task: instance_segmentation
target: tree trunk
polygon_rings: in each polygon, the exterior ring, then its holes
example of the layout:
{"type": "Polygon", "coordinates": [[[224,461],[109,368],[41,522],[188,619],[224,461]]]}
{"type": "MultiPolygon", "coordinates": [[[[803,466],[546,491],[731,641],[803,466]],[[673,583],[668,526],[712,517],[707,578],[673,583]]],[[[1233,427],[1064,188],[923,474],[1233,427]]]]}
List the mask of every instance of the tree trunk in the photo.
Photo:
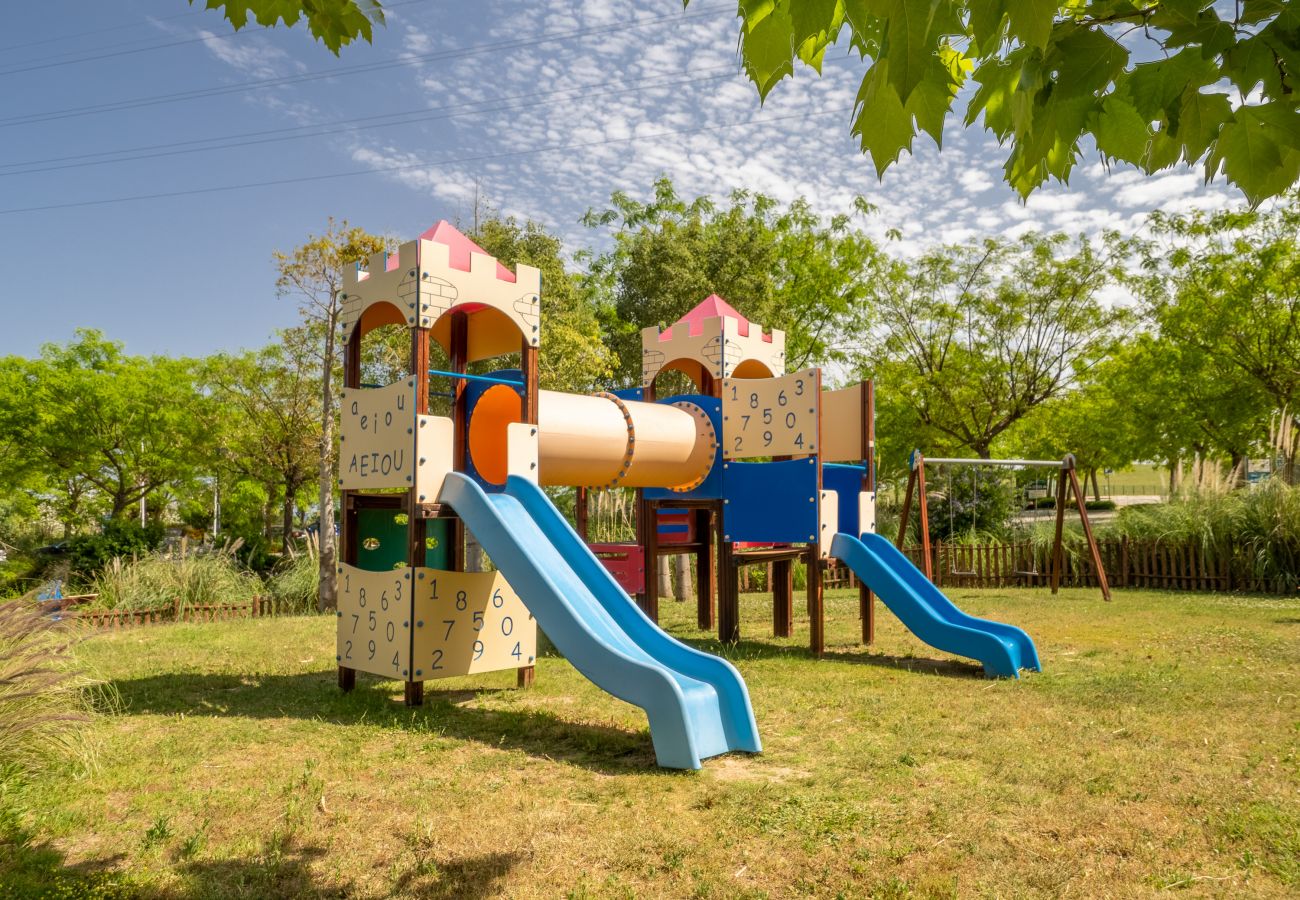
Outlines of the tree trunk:
{"type": "Polygon", "coordinates": [[[327,322],[323,360],[322,395],[322,429],[318,463],[319,497],[319,584],[318,609],[322,611],[337,609],[337,548],[335,530],[333,492],[335,477],[332,457],[333,433],[332,376],[335,352],[335,333],[337,315],[332,315],[327,322]]]}
{"type": "Polygon", "coordinates": [[[295,492],[287,482],[284,486],[285,493],[282,512],[283,546],[286,553],[290,544],[293,527],[294,499],[295,492]]]}
{"type": "Polygon", "coordinates": [[[1229,486],[1234,489],[1246,484],[1249,461],[1245,453],[1233,450],[1229,452],[1231,468],[1229,478],[1229,486]]]}
{"type": "Polygon", "coordinates": [[[1169,494],[1171,499],[1176,495],[1181,485],[1182,465],[1180,459],[1175,458],[1168,461],[1169,469],[1169,494]]]}
{"type": "Polygon", "coordinates": [[[681,554],[676,557],[675,578],[675,597],[678,602],[683,602],[692,595],[691,554],[681,554]]]}
{"type": "Polygon", "coordinates": [[[661,599],[671,599],[673,595],[673,583],[670,557],[666,555],[659,555],[657,565],[657,571],[659,594],[661,599]]]}
{"type": "Polygon", "coordinates": [[[1101,498],[1098,480],[1098,471],[1096,467],[1089,468],[1089,477],[1091,482],[1094,501],[1100,502],[1101,498]]]}

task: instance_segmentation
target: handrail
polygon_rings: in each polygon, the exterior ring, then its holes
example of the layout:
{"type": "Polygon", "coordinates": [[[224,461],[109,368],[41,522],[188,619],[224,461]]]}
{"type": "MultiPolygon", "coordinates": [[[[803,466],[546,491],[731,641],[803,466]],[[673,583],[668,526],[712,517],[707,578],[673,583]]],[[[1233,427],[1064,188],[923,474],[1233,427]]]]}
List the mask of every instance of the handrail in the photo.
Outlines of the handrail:
{"type": "Polygon", "coordinates": [[[442,370],[430,369],[428,375],[441,376],[456,379],[461,379],[491,384],[505,385],[515,387],[523,387],[525,383],[521,380],[504,379],[488,376],[442,370]]]}

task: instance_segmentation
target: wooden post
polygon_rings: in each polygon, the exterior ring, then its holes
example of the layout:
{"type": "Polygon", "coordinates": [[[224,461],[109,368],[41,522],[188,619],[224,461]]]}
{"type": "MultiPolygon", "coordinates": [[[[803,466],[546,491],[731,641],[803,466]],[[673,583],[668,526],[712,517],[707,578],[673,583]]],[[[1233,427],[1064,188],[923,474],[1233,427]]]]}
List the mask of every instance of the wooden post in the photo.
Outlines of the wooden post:
{"type": "MultiPolygon", "coordinates": [[[[407,532],[408,536],[407,561],[410,573],[425,563],[426,553],[427,522],[423,514],[424,503],[435,503],[437,498],[425,498],[418,495],[414,482],[406,493],[407,532]]],[[[416,415],[427,415],[429,400],[429,329],[417,327],[411,329],[410,371],[415,391],[414,402],[416,415]]],[[[408,678],[405,683],[404,698],[407,706],[420,706],[423,701],[423,682],[408,678]]],[[[409,629],[408,658],[413,660],[413,629],[409,629]]],[[[409,600],[414,610],[414,597],[409,600]]]]}
{"type": "MultiPolygon", "coordinates": [[[[355,565],[357,558],[357,516],[353,501],[354,491],[340,489],[341,529],[338,550],[338,558],[342,564],[355,565]]],[[[343,387],[350,389],[360,388],[361,344],[360,327],[358,322],[352,327],[352,331],[344,346],[344,358],[343,387]]],[[[356,669],[339,665],[338,670],[338,682],[341,690],[348,692],[354,689],[356,680],[356,669]]]]}
{"type": "MultiPolygon", "coordinates": [[[[874,446],[874,389],[873,382],[869,380],[861,384],[863,409],[862,414],[862,449],[864,468],[861,490],[873,493],[876,488],[874,446]]],[[[874,595],[866,584],[859,580],[859,598],[862,644],[869,645],[874,644],[875,624],[875,616],[874,595]]],[[[865,531],[865,523],[859,522],[859,531],[865,531]]]]}
{"type": "Polygon", "coordinates": [[[934,582],[934,567],[932,559],[930,534],[928,516],[927,486],[925,476],[924,459],[918,452],[916,462],[917,485],[919,504],[919,528],[922,540],[922,556],[924,567],[924,574],[930,581],[934,582]]]}
{"type": "Polygon", "coordinates": [[[658,508],[656,502],[643,499],[639,505],[645,557],[644,589],[641,602],[641,608],[652,621],[657,623],[659,602],[658,564],[660,555],[658,525],[658,508]]]}
{"type": "Polygon", "coordinates": [[[734,545],[727,538],[725,531],[726,514],[724,510],[717,517],[717,534],[719,550],[718,577],[718,632],[719,640],[724,643],[734,643],[740,640],[739,617],[739,598],[738,569],[734,556],[734,545]]]}
{"type": "Polygon", "coordinates": [[[817,658],[824,657],[825,641],[825,632],[824,600],[822,580],[823,571],[817,545],[809,545],[807,553],[807,603],[810,622],[810,651],[817,658]]]}
{"type": "Polygon", "coordinates": [[[1058,475],[1057,481],[1055,535],[1051,553],[1050,576],[1051,594],[1056,595],[1059,589],[1063,564],[1063,540],[1064,510],[1066,501],[1067,479],[1058,475]]]}
{"type": "Polygon", "coordinates": [[[711,508],[696,509],[696,539],[699,545],[696,555],[697,567],[697,626],[702,630],[712,630],[715,622],[715,602],[717,583],[717,567],[714,554],[715,540],[714,530],[715,510],[711,508]]]}
{"type": "Polygon", "coordinates": [[[590,543],[589,511],[589,492],[587,487],[578,487],[576,491],[575,506],[575,523],[577,532],[584,542],[590,543]]]}
{"type": "Polygon", "coordinates": [[[774,624],[774,636],[787,638],[793,636],[793,561],[789,559],[775,560],[771,565],[772,574],[770,588],[773,594],[774,624]]]}
{"type": "MultiPolygon", "coordinates": [[[[1100,551],[1095,538],[1087,515],[1085,501],[1081,492],[1077,476],[1073,457],[1068,457],[1068,475],[1075,497],[1078,510],[1094,568],[1104,600],[1108,602],[1111,600],[1111,593],[1106,573],[1101,558],[1100,551]]],[[[1058,525],[1058,534],[1061,529],[1058,525]]]]}
{"type": "Polygon", "coordinates": [[[902,552],[905,548],[906,531],[910,516],[917,479],[916,470],[912,468],[909,473],[903,506],[902,505],[899,533],[895,546],[902,552]]]}
{"type": "MultiPolygon", "coordinates": [[[[536,426],[538,422],[540,386],[539,365],[539,349],[532,342],[528,335],[523,336],[521,350],[521,366],[524,383],[524,392],[522,406],[522,422],[536,426]]],[[[535,680],[535,666],[530,665],[517,667],[517,687],[522,688],[531,687],[535,680]]],[[[581,533],[585,542],[586,538],[586,522],[584,521],[581,533]]],[[[585,492],[581,504],[585,521],[585,492]]]]}

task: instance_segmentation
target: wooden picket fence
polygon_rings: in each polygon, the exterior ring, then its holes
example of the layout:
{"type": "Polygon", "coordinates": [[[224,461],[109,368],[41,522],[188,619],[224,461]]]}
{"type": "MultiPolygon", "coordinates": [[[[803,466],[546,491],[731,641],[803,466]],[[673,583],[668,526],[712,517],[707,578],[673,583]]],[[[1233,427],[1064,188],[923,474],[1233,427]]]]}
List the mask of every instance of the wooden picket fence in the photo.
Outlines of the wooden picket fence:
{"type": "MultiPolygon", "coordinates": [[[[1261,577],[1245,548],[1235,548],[1230,552],[1208,552],[1199,545],[1120,539],[1098,541],[1102,562],[1111,587],[1143,587],[1190,591],[1227,591],[1283,593],[1297,591],[1297,576],[1261,577]]],[[[948,544],[936,542],[931,546],[933,579],[938,586],[989,588],[1024,586],[1050,587],[1050,546],[1035,546],[1029,543],[969,544],[948,544]]],[[[1065,553],[1060,585],[1078,587],[1097,587],[1097,576],[1086,553],[1065,553]]],[[[920,568],[922,555],[920,545],[905,546],[904,553],[920,568]]]]}
{"type": "Polygon", "coordinates": [[[63,620],[78,623],[93,629],[114,630],[160,624],[213,622],[244,618],[272,617],[278,614],[278,604],[274,599],[266,597],[255,597],[249,601],[241,603],[224,603],[182,606],[178,601],[171,609],[151,610],[103,610],[81,609],[75,605],[65,608],[58,613],[63,620]]]}

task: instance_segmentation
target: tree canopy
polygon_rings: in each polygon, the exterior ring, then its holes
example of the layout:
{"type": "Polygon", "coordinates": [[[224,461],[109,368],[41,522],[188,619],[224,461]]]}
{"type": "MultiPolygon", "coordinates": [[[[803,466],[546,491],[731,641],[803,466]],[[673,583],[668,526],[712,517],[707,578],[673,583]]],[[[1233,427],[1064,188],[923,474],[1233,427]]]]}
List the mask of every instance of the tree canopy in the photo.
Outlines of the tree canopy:
{"type": "Polygon", "coordinates": [[[1066,182],[1091,138],[1105,159],[1131,163],[1149,174],[1181,163],[1202,164],[1207,180],[1221,173],[1254,203],[1284,192],[1300,179],[1300,12],[1291,0],[1244,0],[1224,8],[1207,0],[1074,0],[1068,3],[1037,0],[739,0],[740,49],[745,69],[763,99],[801,63],[820,73],[828,51],[840,45],[867,64],[857,96],[851,128],[881,176],[923,131],[941,146],[944,126],[962,89],[974,82],[962,120],[967,127],[979,120],[1009,149],[1004,168],[1006,181],[1025,197],[1050,178],[1066,182]]]}
{"type": "MultiPolygon", "coordinates": [[[[220,9],[235,30],[245,27],[251,17],[261,26],[273,27],[282,22],[290,27],[304,19],[311,34],[337,55],[342,47],[359,38],[371,42],[374,24],[384,24],[385,20],[381,2],[377,0],[205,0],[205,9],[220,9]]],[[[197,0],[188,0],[191,6],[197,0]]]]}

